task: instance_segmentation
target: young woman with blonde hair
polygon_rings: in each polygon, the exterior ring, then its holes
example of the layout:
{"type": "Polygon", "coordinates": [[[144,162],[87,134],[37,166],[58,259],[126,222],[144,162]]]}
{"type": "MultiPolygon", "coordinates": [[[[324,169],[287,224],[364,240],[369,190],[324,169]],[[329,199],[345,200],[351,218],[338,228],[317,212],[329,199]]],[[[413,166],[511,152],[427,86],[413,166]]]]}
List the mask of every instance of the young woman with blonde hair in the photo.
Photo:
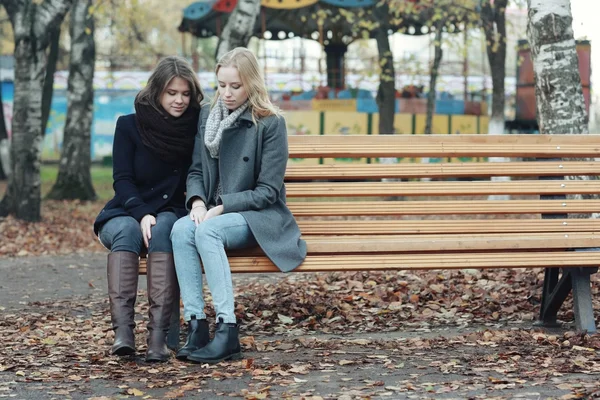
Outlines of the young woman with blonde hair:
{"type": "Polygon", "coordinates": [[[306,255],[306,247],[294,218],[286,205],[284,177],[288,157],[287,136],[285,121],[270,101],[255,55],[245,48],[237,48],[222,56],[216,67],[218,90],[210,110],[202,110],[188,179],[186,205],[190,213],[176,222],[171,233],[175,262],[184,308],[184,317],[188,324],[187,344],[176,353],[178,359],[201,363],[215,363],[225,360],[241,358],[238,327],[234,310],[234,295],[230,269],[225,250],[259,246],[275,265],[283,271],[291,271],[302,263],[306,255]],[[216,315],[217,325],[214,338],[209,341],[209,330],[204,309],[203,285],[201,263],[211,292],[216,315]]]}

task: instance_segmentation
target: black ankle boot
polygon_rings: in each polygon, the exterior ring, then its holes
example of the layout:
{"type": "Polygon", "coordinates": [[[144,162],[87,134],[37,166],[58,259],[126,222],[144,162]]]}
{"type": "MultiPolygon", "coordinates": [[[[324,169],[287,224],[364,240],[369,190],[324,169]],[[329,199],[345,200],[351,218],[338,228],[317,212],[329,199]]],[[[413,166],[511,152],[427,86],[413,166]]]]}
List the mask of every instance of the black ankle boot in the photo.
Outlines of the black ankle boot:
{"type": "Polygon", "coordinates": [[[188,330],[186,344],[176,353],[176,358],[180,360],[187,360],[187,357],[193,352],[206,346],[210,342],[209,333],[209,328],[206,319],[197,320],[195,315],[191,315],[191,319],[188,323],[188,330]]]}
{"type": "Polygon", "coordinates": [[[187,356],[187,360],[198,363],[203,363],[214,364],[222,361],[242,359],[242,356],[239,338],[238,324],[225,323],[220,318],[213,340],[204,347],[193,352],[187,356]]]}

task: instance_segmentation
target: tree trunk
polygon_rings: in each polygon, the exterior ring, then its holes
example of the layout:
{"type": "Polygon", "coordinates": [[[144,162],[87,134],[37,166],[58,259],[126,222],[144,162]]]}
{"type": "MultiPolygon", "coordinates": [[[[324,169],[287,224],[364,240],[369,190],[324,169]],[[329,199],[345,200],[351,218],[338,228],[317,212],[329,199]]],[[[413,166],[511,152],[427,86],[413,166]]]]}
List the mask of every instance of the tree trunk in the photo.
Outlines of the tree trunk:
{"type": "Polygon", "coordinates": [[[68,81],[68,93],[67,116],[64,131],[64,137],[57,181],[48,195],[49,199],[69,199],[92,200],[96,199],[96,194],[93,187],[90,173],[91,161],[91,133],[93,109],[93,84],[95,53],[94,30],[94,16],[88,11],[92,5],[92,0],[75,0],[71,13],[70,28],[71,45],[69,74],[68,81]]]}
{"type": "Polygon", "coordinates": [[[388,35],[388,26],[387,21],[389,18],[389,6],[385,4],[376,6],[373,11],[380,25],[376,32],[375,38],[377,43],[379,58],[379,64],[381,68],[380,74],[380,81],[376,97],[376,100],[379,112],[379,134],[394,134],[395,98],[395,72],[393,62],[393,54],[391,50],[388,35]]]}
{"type": "Polygon", "coordinates": [[[60,25],[51,30],[50,35],[50,46],[48,54],[47,63],[48,63],[45,76],[42,94],[42,136],[44,136],[46,132],[48,119],[50,114],[51,106],[53,95],[54,75],[56,71],[56,66],[58,58],[60,34],[60,25]]]}
{"type": "Polygon", "coordinates": [[[255,24],[260,11],[260,0],[239,0],[235,8],[231,14],[227,22],[219,39],[216,54],[216,60],[218,60],[227,52],[237,47],[246,47],[253,33],[255,24]]]}
{"type": "MultiPolygon", "coordinates": [[[[588,134],[588,116],[585,109],[585,105],[579,72],[576,45],[572,28],[572,18],[569,0],[528,0],[528,20],[527,33],[532,56],[534,72],[537,116],[540,133],[545,134],[588,134]]],[[[590,180],[596,178],[588,176],[572,176],[565,179],[572,180],[590,180]]],[[[599,199],[600,195],[572,195],[567,198],[592,198],[599,199]]],[[[592,217],[596,218],[600,217],[600,213],[593,213],[592,217]]],[[[570,214],[576,219],[579,215],[570,214]]]]}
{"type": "Polygon", "coordinates": [[[528,0],[528,22],[527,31],[534,68],[537,115],[540,133],[581,134],[588,134],[588,117],[586,112],[578,66],[578,61],[572,27],[572,18],[569,0],[528,0]]]}
{"type": "Polygon", "coordinates": [[[434,58],[430,73],[430,86],[427,98],[426,121],[424,134],[432,134],[432,120],[435,106],[436,94],[436,83],[439,72],[439,68],[443,53],[441,46],[443,30],[443,23],[438,23],[436,26],[436,30],[434,42],[434,58]]]}
{"type": "Polygon", "coordinates": [[[0,89],[0,180],[5,180],[10,174],[9,144],[8,136],[8,132],[6,126],[3,108],[1,88],[0,89]]]}
{"type": "Polygon", "coordinates": [[[505,117],[504,113],[505,103],[505,82],[506,42],[506,31],[505,12],[508,0],[495,0],[492,7],[491,0],[485,0],[482,4],[482,9],[481,13],[482,25],[486,39],[486,48],[492,79],[492,98],[491,115],[489,125],[489,134],[504,134],[505,117]]]}
{"type": "MultiPolygon", "coordinates": [[[[505,86],[506,32],[505,12],[508,0],[495,0],[492,6],[491,0],[486,0],[482,2],[481,15],[482,26],[486,39],[486,50],[489,63],[492,80],[492,97],[491,114],[488,126],[488,134],[493,135],[497,135],[504,134],[505,128],[505,117],[504,113],[505,103],[505,86]]],[[[511,197],[507,195],[490,195],[487,199],[494,200],[507,200],[511,197]]],[[[511,159],[503,157],[491,157],[487,160],[491,162],[506,162],[511,159]]],[[[492,177],[491,181],[509,181],[510,177],[492,177]]]]}
{"type": "Polygon", "coordinates": [[[14,214],[19,219],[30,221],[39,221],[41,217],[40,160],[40,147],[42,138],[41,125],[41,110],[43,81],[46,70],[46,49],[50,42],[49,28],[60,24],[73,0],[47,0],[40,4],[34,1],[12,0],[0,0],[0,4],[4,5],[13,27],[15,46],[14,54],[15,62],[13,117],[11,145],[11,173],[5,195],[0,204],[0,216],[14,214]]]}

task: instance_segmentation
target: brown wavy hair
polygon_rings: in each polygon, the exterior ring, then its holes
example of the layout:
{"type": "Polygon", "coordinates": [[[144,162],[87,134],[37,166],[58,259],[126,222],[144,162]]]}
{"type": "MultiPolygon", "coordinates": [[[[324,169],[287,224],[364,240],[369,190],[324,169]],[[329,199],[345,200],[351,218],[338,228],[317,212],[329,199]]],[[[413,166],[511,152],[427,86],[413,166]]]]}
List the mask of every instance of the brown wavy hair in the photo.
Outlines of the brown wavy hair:
{"type": "Polygon", "coordinates": [[[176,76],[188,82],[191,91],[190,102],[190,107],[200,108],[205,97],[198,78],[191,65],[186,59],[178,56],[168,56],[161,59],[156,66],[149,78],[146,86],[140,91],[136,97],[136,101],[145,104],[151,105],[153,108],[162,113],[162,107],[160,104],[161,97],[169,84],[176,76]]]}

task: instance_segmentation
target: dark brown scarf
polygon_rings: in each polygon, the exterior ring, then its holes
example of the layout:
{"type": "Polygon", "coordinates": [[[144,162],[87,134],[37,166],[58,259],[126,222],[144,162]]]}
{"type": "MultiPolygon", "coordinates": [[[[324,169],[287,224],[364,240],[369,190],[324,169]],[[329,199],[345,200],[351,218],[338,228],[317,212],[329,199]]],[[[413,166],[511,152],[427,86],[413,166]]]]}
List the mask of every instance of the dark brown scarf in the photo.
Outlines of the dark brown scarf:
{"type": "Polygon", "coordinates": [[[137,98],[134,103],[136,114],[136,124],[140,134],[142,142],[148,149],[159,157],[164,161],[173,164],[177,164],[184,162],[190,158],[193,151],[194,143],[194,139],[196,134],[199,114],[200,109],[190,106],[179,118],[175,118],[161,108],[160,112],[150,105],[139,102],[137,98]]]}

